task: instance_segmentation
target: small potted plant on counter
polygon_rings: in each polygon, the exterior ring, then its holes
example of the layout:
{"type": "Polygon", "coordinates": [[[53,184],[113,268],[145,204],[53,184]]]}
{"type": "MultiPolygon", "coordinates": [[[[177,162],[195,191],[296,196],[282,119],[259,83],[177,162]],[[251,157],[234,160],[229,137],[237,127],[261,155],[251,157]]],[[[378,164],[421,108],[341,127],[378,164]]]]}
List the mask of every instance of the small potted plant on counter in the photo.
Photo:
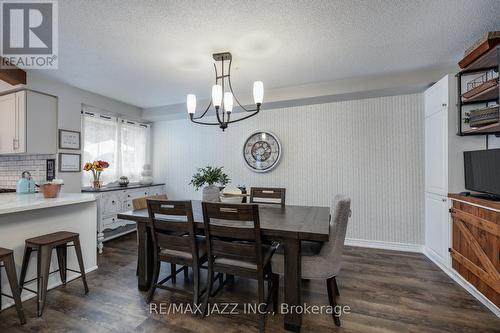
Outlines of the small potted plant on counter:
{"type": "Polygon", "coordinates": [[[93,176],[92,188],[96,190],[100,189],[102,185],[100,178],[102,171],[109,167],[109,163],[105,161],[101,160],[96,160],[98,161],[89,162],[85,163],[84,167],[82,168],[86,171],[91,171],[93,176]]]}
{"type": "Polygon", "coordinates": [[[202,200],[205,201],[220,202],[220,186],[224,186],[228,184],[230,180],[228,176],[222,171],[223,167],[214,167],[208,166],[204,168],[199,168],[192,178],[190,184],[194,186],[197,191],[203,186],[202,195],[202,200]]]}

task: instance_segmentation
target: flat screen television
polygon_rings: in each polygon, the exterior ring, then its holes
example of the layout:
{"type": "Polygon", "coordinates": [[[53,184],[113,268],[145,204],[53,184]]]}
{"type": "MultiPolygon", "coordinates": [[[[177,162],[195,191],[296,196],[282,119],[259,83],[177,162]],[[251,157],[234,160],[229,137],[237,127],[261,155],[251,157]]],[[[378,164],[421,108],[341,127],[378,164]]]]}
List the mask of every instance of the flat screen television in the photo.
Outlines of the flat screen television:
{"type": "Polygon", "coordinates": [[[464,152],[465,180],[465,188],[468,190],[486,194],[484,196],[492,199],[496,199],[500,198],[500,149],[489,149],[491,150],[469,151],[464,152]]]}

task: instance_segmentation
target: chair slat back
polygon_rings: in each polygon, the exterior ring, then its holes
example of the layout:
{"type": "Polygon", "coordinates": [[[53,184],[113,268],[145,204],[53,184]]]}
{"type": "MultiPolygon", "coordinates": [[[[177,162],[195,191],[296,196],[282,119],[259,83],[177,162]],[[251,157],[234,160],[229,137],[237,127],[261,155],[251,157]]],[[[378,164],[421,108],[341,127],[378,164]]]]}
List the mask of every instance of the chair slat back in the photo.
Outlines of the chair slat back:
{"type": "Polygon", "coordinates": [[[252,187],[250,191],[250,203],[273,204],[278,204],[285,207],[286,193],[286,188],[274,188],[256,187],[252,187]]]}
{"type": "Polygon", "coordinates": [[[159,194],[161,195],[156,195],[138,198],[132,200],[132,202],[133,210],[137,210],[146,209],[147,207],[147,199],[162,199],[167,200],[168,198],[166,194],[159,194]]]}
{"type": "Polygon", "coordinates": [[[238,204],[216,203],[202,202],[208,255],[212,257],[218,256],[230,259],[250,261],[262,266],[262,258],[261,235],[258,205],[254,204],[238,204]]]}
{"type": "Polygon", "coordinates": [[[153,243],[155,250],[166,249],[187,252],[191,252],[196,261],[198,253],[192,209],[191,201],[176,201],[157,199],[147,199],[147,204],[150,222],[149,223],[151,230],[153,243]]]}

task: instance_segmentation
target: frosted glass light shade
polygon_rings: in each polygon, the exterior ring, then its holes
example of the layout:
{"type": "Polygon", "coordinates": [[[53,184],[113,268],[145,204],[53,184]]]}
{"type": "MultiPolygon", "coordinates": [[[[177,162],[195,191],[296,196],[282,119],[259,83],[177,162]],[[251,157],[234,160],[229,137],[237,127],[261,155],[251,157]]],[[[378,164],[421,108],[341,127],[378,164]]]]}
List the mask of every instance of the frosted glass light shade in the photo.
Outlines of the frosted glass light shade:
{"type": "Polygon", "coordinates": [[[233,108],[233,96],[231,92],[225,92],[224,95],[224,110],[229,113],[232,112],[233,108]]]}
{"type": "Polygon", "coordinates": [[[253,85],[253,95],[255,104],[262,104],[263,100],[264,91],[263,82],[261,81],[255,81],[253,85]]]}
{"type": "Polygon", "coordinates": [[[214,105],[214,106],[219,107],[221,106],[222,100],[222,87],[219,85],[213,85],[212,90],[212,101],[214,105]]]}
{"type": "Polygon", "coordinates": [[[189,114],[193,114],[195,113],[196,105],[196,96],[193,94],[188,94],[187,97],[187,110],[189,114]]]}

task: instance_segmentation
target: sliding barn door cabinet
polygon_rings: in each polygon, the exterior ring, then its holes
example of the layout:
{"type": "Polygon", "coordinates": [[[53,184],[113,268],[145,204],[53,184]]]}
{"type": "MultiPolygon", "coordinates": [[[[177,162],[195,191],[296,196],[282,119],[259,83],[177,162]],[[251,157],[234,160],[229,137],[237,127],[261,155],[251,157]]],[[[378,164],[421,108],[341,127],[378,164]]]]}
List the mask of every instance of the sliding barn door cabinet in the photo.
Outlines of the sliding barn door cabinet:
{"type": "Polygon", "coordinates": [[[453,269],[457,272],[487,298],[498,307],[500,307],[500,202],[495,202],[479,198],[461,196],[456,194],[450,194],[453,204],[451,210],[451,214],[453,221],[453,239],[450,251],[453,269]]]}

